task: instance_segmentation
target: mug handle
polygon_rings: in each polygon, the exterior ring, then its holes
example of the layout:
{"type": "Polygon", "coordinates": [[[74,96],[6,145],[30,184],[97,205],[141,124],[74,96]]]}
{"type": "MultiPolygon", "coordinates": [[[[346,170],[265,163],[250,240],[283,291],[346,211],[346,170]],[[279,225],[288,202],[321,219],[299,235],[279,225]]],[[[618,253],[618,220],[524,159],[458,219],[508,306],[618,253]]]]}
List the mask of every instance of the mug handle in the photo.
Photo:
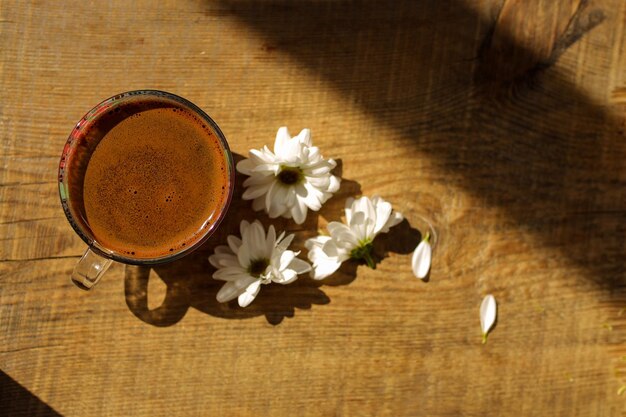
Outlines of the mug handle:
{"type": "Polygon", "coordinates": [[[78,287],[84,290],[89,290],[96,285],[102,276],[109,268],[113,261],[109,259],[97,254],[88,248],[75,267],[71,276],[72,282],[78,287]]]}

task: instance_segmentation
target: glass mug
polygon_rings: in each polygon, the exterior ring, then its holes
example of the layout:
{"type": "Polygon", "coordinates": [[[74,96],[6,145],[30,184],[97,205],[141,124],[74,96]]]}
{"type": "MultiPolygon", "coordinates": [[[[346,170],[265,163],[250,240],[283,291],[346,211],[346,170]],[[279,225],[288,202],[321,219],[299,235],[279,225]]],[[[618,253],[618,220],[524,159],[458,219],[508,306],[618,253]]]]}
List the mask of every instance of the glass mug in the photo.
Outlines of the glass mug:
{"type": "Polygon", "coordinates": [[[185,256],[204,243],[216,229],[225,216],[233,194],[235,178],[233,158],[223,133],[209,116],[188,100],[170,93],[154,90],[141,90],[122,93],[105,100],[92,109],[78,122],[68,138],[61,157],[58,174],[60,198],[66,217],[74,230],[89,247],[74,269],[71,279],[80,289],[90,290],[114,261],[134,265],[152,265],[170,262],[185,256]]]}

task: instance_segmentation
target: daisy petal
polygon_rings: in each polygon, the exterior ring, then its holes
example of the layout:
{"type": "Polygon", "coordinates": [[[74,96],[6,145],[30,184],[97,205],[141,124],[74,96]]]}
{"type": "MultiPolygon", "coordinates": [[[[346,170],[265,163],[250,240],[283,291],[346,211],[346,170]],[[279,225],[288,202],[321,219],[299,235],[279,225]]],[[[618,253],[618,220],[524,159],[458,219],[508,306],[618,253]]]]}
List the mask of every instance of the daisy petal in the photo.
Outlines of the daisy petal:
{"type": "Polygon", "coordinates": [[[302,162],[301,153],[302,145],[296,136],[296,138],[289,139],[280,150],[280,154],[277,153],[277,157],[279,157],[283,160],[289,165],[298,165],[302,162]]]}
{"type": "Polygon", "coordinates": [[[330,240],[331,240],[331,237],[322,235],[311,238],[310,238],[306,240],[304,245],[307,250],[311,250],[314,247],[322,247],[324,243],[325,243],[330,240]]]}
{"type": "Polygon", "coordinates": [[[254,185],[247,187],[242,196],[243,200],[251,200],[257,198],[266,194],[270,188],[273,183],[266,183],[262,184],[254,185]]]}
{"type": "Polygon", "coordinates": [[[339,251],[338,242],[333,239],[330,239],[327,241],[320,247],[323,253],[326,257],[338,258],[340,253],[339,251]]]}
{"type": "Polygon", "coordinates": [[[375,221],[376,221],[374,229],[374,233],[378,234],[386,225],[391,215],[392,209],[391,204],[385,201],[380,201],[375,207],[376,217],[375,221]]]}
{"type": "Polygon", "coordinates": [[[284,285],[289,284],[293,282],[297,279],[297,273],[290,269],[286,269],[288,270],[282,271],[280,279],[275,280],[274,282],[284,285]]]}
{"type": "Polygon", "coordinates": [[[240,266],[235,266],[231,267],[221,267],[213,273],[212,277],[217,280],[230,281],[234,281],[245,278],[250,275],[240,266]]]}
{"type": "Polygon", "coordinates": [[[268,229],[268,230],[265,243],[265,250],[269,257],[272,253],[277,241],[276,237],[276,233],[275,229],[273,225],[270,225],[268,229]]]}
{"type": "Polygon", "coordinates": [[[245,240],[246,233],[250,225],[249,221],[243,220],[240,223],[240,234],[243,240],[244,238],[245,240]]]}
{"type": "Polygon", "coordinates": [[[345,216],[346,220],[346,223],[349,224],[351,223],[352,210],[352,206],[354,202],[354,198],[350,197],[348,199],[347,197],[344,207],[345,216]]]}
{"type": "Polygon", "coordinates": [[[220,245],[221,246],[217,246],[214,251],[215,254],[234,254],[234,253],[228,246],[220,245]]]}
{"type": "Polygon", "coordinates": [[[490,295],[485,296],[481,304],[480,311],[480,318],[482,334],[483,336],[482,341],[483,345],[487,340],[487,336],[490,330],[494,324],[496,319],[497,308],[496,301],[493,295],[489,294],[490,295]]]}
{"type": "Polygon", "coordinates": [[[246,307],[255,299],[259,292],[261,283],[258,279],[256,281],[250,284],[238,297],[238,303],[240,307],[246,307]]]}
{"type": "Polygon", "coordinates": [[[230,281],[224,284],[220,289],[217,294],[216,298],[218,302],[222,303],[227,302],[239,296],[252,282],[257,281],[257,279],[251,276],[248,276],[235,281],[230,281]]]}
{"type": "Polygon", "coordinates": [[[232,255],[234,255],[234,253],[228,246],[220,245],[215,248],[215,253],[228,253],[232,255]]]}
{"type": "Polygon", "coordinates": [[[274,152],[277,156],[281,151],[284,147],[285,147],[287,142],[291,139],[291,137],[288,131],[287,127],[280,127],[277,132],[274,145],[274,152]]]}
{"type": "Polygon", "coordinates": [[[221,260],[220,254],[216,254],[209,256],[209,258],[208,259],[210,264],[216,268],[220,268],[221,266],[220,262],[221,260]]]}
{"type": "Polygon", "coordinates": [[[431,253],[432,251],[430,243],[425,239],[423,239],[416,248],[412,256],[412,269],[415,276],[420,279],[423,279],[427,276],[430,269],[431,261],[431,253]]]}
{"type": "Polygon", "coordinates": [[[331,176],[322,176],[318,177],[306,175],[306,180],[305,185],[309,185],[317,190],[321,193],[328,188],[331,180],[331,176]]]}
{"type": "Polygon", "coordinates": [[[305,246],[309,251],[307,256],[313,265],[310,275],[313,279],[320,280],[326,278],[336,271],[340,266],[342,262],[338,257],[338,250],[333,239],[327,236],[316,236],[318,237],[308,239],[305,243],[305,246]]]}
{"type": "Polygon", "coordinates": [[[265,196],[264,208],[266,212],[272,218],[277,217],[280,213],[276,214],[276,210],[272,211],[272,207],[282,203],[282,202],[275,201],[275,197],[277,190],[280,186],[276,180],[270,186],[265,196]]]}
{"type": "Polygon", "coordinates": [[[253,201],[252,206],[252,207],[254,211],[260,211],[264,209],[265,205],[265,196],[261,196],[263,197],[259,197],[253,201]]]}
{"type": "Polygon", "coordinates": [[[311,147],[312,145],[310,130],[310,129],[306,128],[301,130],[301,131],[297,136],[297,137],[300,142],[308,147],[311,147]]]}
{"type": "Polygon", "coordinates": [[[284,213],[288,208],[285,203],[289,200],[288,194],[293,193],[293,187],[288,187],[283,185],[276,181],[272,191],[272,193],[267,194],[266,206],[268,207],[268,214],[270,218],[275,218],[284,213]]]}
{"type": "Polygon", "coordinates": [[[342,263],[334,258],[328,258],[328,259],[315,265],[313,269],[310,273],[311,278],[317,280],[321,280],[326,278],[334,273],[338,270],[342,263]]]}
{"type": "MultiPolygon", "coordinates": [[[[237,253],[238,260],[240,264],[241,265],[246,267],[250,265],[251,261],[251,257],[249,245],[245,244],[242,244],[237,253]]],[[[244,240],[247,241],[247,239],[244,240]]]]}
{"type": "Polygon", "coordinates": [[[227,242],[229,247],[231,251],[235,254],[237,253],[242,244],[242,240],[239,238],[233,235],[229,235],[227,238],[227,242]]]}
{"type": "Polygon", "coordinates": [[[358,238],[356,232],[345,224],[337,222],[331,222],[327,225],[327,229],[331,236],[336,246],[339,246],[351,249],[358,245],[358,238]]]}
{"type": "Polygon", "coordinates": [[[371,217],[367,217],[365,213],[361,211],[353,212],[349,228],[356,236],[356,241],[362,241],[372,237],[369,232],[369,229],[373,229],[373,220],[371,217]]]}
{"type": "Polygon", "coordinates": [[[237,259],[234,255],[229,253],[223,254],[215,253],[209,257],[209,261],[215,268],[232,267],[238,267],[240,266],[237,259]]]}
{"type": "Polygon", "coordinates": [[[304,170],[305,174],[309,176],[316,177],[327,176],[331,170],[335,168],[336,164],[330,160],[320,159],[314,163],[308,165],[304,170]]]}
{"type": "Polygon", "coordinates": [[[331,175],[330,179],[330,183],[326,191],[331,194],[336,192],[340,189],[341,180],[338,176],[331,175]]]}
{"type": "Polygon", "coordinates": [[[340,222],[332,221],[334,222],[330,222],[327,226],[327,229],[331,236],[332,237],[336,240],[337,240],[336,236],[343,233],[352,233],[352,231],[349,226],[340,222]]]}
{"type": "Polygon", "coordinates": [[[306,217],[307,211],[307,207],[304,202],[304,201],[299,198],[298,198],[295,204],[291,207],[290,211],[296,224],[303,224],[306,217]]]}
{"type": "Polygon", "coordinates": [[[255,167],[261,165],[275,163],[276,159],[274,154],[272,154],[266,147],[261,150],[251,149],[249,152],[249,159],[251,160],[255,167]]]}
{"type": "Polygon", "coordinates": [[[383,233],[387,233],[391,227],[395,226],[400,223],[404,219],[403,215],[399,212],[395,211],[394,210],[386,223],[379,232],[383,233]]]}
{"type": "Polygon", "coordinates": [[[249,238],[250,254],[251,259],[255,260],[258,259],[269,258],[271,255],[271,250],[267,251],[265,231],[261,223],[257,220],[251,225],[249,238]]]}
{"type": "Polygon", "coordinates": [[[243,186],[246,187],[263,184],[266,184],[269,188],[269,184],[275,180],[275,176],[273,172],[263,173],[264,174],[257,173],[248,177],[243,183],[243,186]]]}
{"type": "Polygon", "coordinates": [[[272,175],[270,176],[275,176],[278,172],[280,168],[278,164],[271,162],[273,163],[261,164],[258,165],[252,170],[251,175],[266,177],[272,175]]]}
{"type": "Polygon", "coordinates": [[[284,232],[283,231],[277,240],[276,249],[276,251],[281,252],[287,249],[293,240],[295,236],[294,234],[287,235],[287,236],[283,238],[284,234],[284,232]]]}
{"type": "Polygon", "coordinates": [[[280,271],[284,271],[290,264],[295,257],[296,255],[293,251],[285,250],[281,255],[279,261],[279,269],[280,271]]]}
{"type": "Polygon", "coordinates": [[[237,171],[245,175],[250,175],[252,169],[256,166],[251,159],[243,159],[237,163],[236,168],[237,171]]]}
{"type": "Polygon", "coordinates": [[[296,258],[292,259],[291,263],[288,266],[288,268],[296,272],[296,274],[302,274],[310,271],[311,269],[311,265],[305,261],[301,259],[296,257],[296,258]]]}
{"type": "Polygon", "coordinates": [[[375,219],[376,213],[374,206],[369,198],[364,196],[355,200],[352,206],[353,216],[355,212],[362,212],[368,218],[375,219]]]}
{"type": "Polygon", "coordinates": [[[318,189],[314,187],[309,183],[305,183],[304,186],[308,192],[306,197],[304,198],[304,202],[308,208],[314,211],[318,211],[322,206],[321,201],[324,197],[323,193],[318,189]]]}

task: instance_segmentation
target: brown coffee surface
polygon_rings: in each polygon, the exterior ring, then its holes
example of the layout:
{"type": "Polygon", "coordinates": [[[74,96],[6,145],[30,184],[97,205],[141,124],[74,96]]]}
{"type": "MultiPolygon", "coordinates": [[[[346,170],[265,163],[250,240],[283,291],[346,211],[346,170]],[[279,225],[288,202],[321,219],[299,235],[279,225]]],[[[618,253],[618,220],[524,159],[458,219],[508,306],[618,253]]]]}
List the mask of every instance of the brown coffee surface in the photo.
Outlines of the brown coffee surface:
{"type": "Polygon", "coordinates": [[[88,162],[83,187],[83,198],[86,220],[96,240],[105,247],[131,258],[155,258],[176,252],[200,239],[203,229],[218,219],[228,188],[228,165],[218,139],[205,122],[185,109],[168,107],[140,111],[121,121],[103,136],[88,162]]]}

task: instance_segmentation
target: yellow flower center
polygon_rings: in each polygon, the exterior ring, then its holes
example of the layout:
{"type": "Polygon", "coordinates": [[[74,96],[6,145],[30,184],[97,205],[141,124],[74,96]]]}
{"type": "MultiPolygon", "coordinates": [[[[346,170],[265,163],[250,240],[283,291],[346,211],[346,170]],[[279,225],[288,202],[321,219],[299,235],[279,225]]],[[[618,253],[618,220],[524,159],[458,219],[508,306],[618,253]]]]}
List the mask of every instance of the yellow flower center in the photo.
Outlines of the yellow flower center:
{"type": "Polygon", "coordinates": [[[279,181],[286,185],[293,185],[301,183],[303,181],[304,177],[303,173],[301,169],[297,167],[281,166],[280,172],[276,175],[279,181]]]}
{"type": "Polygon", "coordinates": [[[263,259],[252,260],[248,268],[248,273],[252,276],[257,278],[261,276],[260,275],[264,273],[266,269],[269,264],[269,260],[265,258],[261,258],[263,259]]]}

